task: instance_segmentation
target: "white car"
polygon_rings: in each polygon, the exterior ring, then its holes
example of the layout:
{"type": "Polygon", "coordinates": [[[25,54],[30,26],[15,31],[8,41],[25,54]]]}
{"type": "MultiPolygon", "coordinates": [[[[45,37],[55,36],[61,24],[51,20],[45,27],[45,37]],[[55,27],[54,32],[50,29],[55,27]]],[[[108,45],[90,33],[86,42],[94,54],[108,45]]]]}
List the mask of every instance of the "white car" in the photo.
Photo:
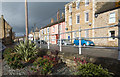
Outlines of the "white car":
{"type": "MultiPolygon", "coordinates": [[[[63,45],[71,45],[71,42],[67,40],[63,39],[61,41],[62,46],[63,45]]],[[[60,40],[59,39],[57,45],[61,44],[60,43],[60,40]]]]}

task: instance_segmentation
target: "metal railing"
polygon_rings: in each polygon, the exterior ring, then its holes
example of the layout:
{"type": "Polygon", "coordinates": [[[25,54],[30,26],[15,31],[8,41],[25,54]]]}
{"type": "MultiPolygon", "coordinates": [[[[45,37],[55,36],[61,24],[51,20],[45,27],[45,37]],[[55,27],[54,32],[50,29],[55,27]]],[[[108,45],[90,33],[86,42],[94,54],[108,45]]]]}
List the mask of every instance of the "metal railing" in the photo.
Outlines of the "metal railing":
{"type": "MultiPolygon", "coordinates": [[[[100,27],[93,28],[83,29],[79,28],[79,30],[70,31],[61,33],[61,31],[58,35],[59,35],[59,39],[55,39],[56,40],[60,40],[60,46],[59,44],[60,48],[59,50],[62,51],[61,39],[62,41],[61,36],[62,34],[66,34],[74,32],[79,32],[79,54],[83,54],[81,52],[81,46],[82,48],[81,43],[81,38],[82,40],[81,33],[83,31],[87,31],[91,30],[100,29],[107,28],[118,27],[118,36],[110,37],[89,37],[83,39],[86,39],[99,39],[112,38],[118,38],[118,60],[120,60],[120,23],[117,24],[119,25],[115,25],[100,27]]],[[[40,35],[41,34],[39,31],[39,35],[40,41],[42,38],[40,37],[49,36],[47,37],[48,41],[47,39],[48,43],[48,49],[50,49],[50,41],[54,39],[49,39],[51,38],[49,37],[57,34],[49,34],[48,32],[48,35],[40,35]]],[[[72,39],[68,39],[71,40],[76,38],[70,38],[72,39]]],[[[41,42],[40,43],[40,49],[41,47],[41,42]]]]}

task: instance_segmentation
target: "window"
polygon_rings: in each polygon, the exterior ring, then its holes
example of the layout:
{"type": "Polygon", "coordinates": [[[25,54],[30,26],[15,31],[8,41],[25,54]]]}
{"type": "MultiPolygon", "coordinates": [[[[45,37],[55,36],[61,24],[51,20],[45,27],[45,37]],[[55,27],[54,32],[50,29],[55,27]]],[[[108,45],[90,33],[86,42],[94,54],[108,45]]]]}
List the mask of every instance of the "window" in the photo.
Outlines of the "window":
{"type": "Polygon", "coordinates": [[[53,27],[53,32],[55,32],[55,27],[53,27]]]}
{"type": "Polygon", "coordinates": [[[45,42],[47,40],[45,35],[45,42]]]}
{"type": "Polygon", "coordinates": [[[55,36],[52,36],[52,41],[55,41],[55,36]]]}
{"type": "Polygon", "coordinates": [[[115,23],[115,12],[111,13],[110,14],[109,19],[109,23],[115,23]]]}
{"type": "Polygon", "coordinates": [[[85,6],[88,6],[89,4],[89,0],[85,0],[85,6]]]}
{"type": "Polygon", "coordinates": [[[75,31],[73,34],[73,38],[74,40],[77,36],[77,33],[75,31]]]}
{"type": "Polygon", "coordinates": [[[72,4],[70,4],[69,7],[69,12],[72,12],[72,4]]]}
{"type": "Polygon", "coordinates": [[[89,30],[85,31],[85,38],[88,38],[89,36],[89,31],[87,31],[89,30]]]}
{"type": "Polygon", "coordinates": [[[76,2],[76,9],[78,10],[80,6],[80,2],[76,2]]]}
{"type": "Polygon", "coordinates": [[[76,17],[76,24],[79,24],[80,22],[80,14],[77,14],[76,17]]]}
{"type": "Polygon", "coordinates": [[[112,37],[114,38],[109,38],[110,41],[115,39],[115,31],[113,30],[114,31],[109,31],[109,36],[112,37]]]}
{"type": "Polygon", "coordinates": [[[72,17],[70,15],[69,20],[69,25],[72,25],[72,17]]]}
{"type": "Polygon", "coordinates": [[[89,22],[89,13],[87,12],[85,12],[85,22],[89,22]]]}
{"type": "Polygon", "coordinates": [[[44,29],[44,33],[46,34],[46,29],[44,29]]]}
{"type": "Polygon", "coordinates": [[[47,29],[47,33],[49,33],[49,26],[47,29]]]}
{"type": "Polygon", "coordinates": [[[42,33],[43,35],[43,31],[42,29],[42,33]]]}

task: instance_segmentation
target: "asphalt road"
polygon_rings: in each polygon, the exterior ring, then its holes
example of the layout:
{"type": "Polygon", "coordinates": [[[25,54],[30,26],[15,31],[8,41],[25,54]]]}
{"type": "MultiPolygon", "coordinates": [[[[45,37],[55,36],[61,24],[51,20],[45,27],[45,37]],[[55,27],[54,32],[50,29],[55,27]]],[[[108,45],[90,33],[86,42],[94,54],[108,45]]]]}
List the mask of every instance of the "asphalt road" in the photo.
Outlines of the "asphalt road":
{"type": "MultiPolygon", "coordinates": [[[[94,46],[92,47],[82,47],[82,54],[85,55],[93,56],[98,57],[105,57],[117,59],[118,55],[118,53],[117,48],[113,47],[98,47],[94,46]]],[[[79,52],[79,48],[78,47],[69,45],[70,46],[62,46],[62,52],[66,52],[76,54],[80,53],[79,52]]],[[[50,49],[55,50],[59,50],[60,49],[59,46],[50,44],[50,49]]],[[[41,47],[44,48],[48,48],[47,45],[48,44],[42,44],[41,47]]],[[[39,45],[38,46],[39,48],[39,45]]]]}

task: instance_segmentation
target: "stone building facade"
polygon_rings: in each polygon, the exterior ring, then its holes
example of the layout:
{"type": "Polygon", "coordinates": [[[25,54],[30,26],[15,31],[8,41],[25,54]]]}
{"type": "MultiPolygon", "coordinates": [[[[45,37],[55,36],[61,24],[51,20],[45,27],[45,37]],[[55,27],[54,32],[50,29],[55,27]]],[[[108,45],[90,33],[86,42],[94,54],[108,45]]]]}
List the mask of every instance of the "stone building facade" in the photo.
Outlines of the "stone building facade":
{"type": "MultiPolygon", "coordinates": [[[[89,0],[91,1],[87,0],[83,1],[76,0],[78,1],[74,1],[65,5],[65,16],[66,28],[66,32],[71,31],[79,30],[80,28],[83,29],[92,28],[93,26],[93,0],[89,0]],[[85,2],[86,1],[88,2],[85,2]]],[[[73,38],[79,37],[79,32],[71,32],[71,34],[70,32],[66,38],[70,39],[73,39],[71,41],[73,44],[73,40],[75,39],[73,38]]],[[[82,33],[81,37],[92,37],[92,31],[82,31],[81,35],[82,33]]]]}
{"type": "Polygon", "coordinates": [[[3,44],[8,45],[6,44],[11,44],[13,42],[12,37],[12,28],[3,17],[3,14],[0,19],[0,39],[2,40],[3,44]]]}
{"type": "MultiPolygon", "coordinates": [[[[95,0],[75,0],[77,1],[73,1],[65,5],[65,20],[66,28],[66,32],[73,31],[81,29],[83,30],[84,29],[99,27],[114,25],[118,24],[118,20],[120,16],[119,14],[120,14],[119,10],[120,10],[119,8],[120,6],[118,5],[120,2],[95,2],[95,0]]],[[[87,38],[90,37],[110,37],[117,36],[118,34],[118,29],[117,27],[111,28],[100,29],[94,30],[95,29],[91,30],[83,31],[81,33],[81,37],[87,38]]],[[[105,46],[117,46],[118,42],[116,37],[116,39],[112,38],[105,38],[107,39],[103,38],[105,39],[88,39],[91,40],[96,44],[94,45],[105,46]]],[[[72,32],[68,34],[67,33],[66,39],[72,39],[71,42],[73,43],[74,38],[79,37],[79,33],[77,32],[72,32]]]]}
{"type": "MultiPolygon", "coordinates": [[[[114,7],[112,8],[108,8],[108,11],[107,9],[103,10],[102,11],[98,9],[96,12],[97,17],[95,19],[95,27],[101,27],[113,25],[117,25],[118,23],[119,18],[120,20],[120,8],[116,7],[115,8],[115,3],[112,3],[111,6],[114,5],[114,7]]],[[[104,46],[118,46],[118,39],[116,38],[114,38],[116,36],[118,36],[118,27],[113,27],[109,28],[99,29],[95,30],[94,35],[95,37],[114,37],[113,38],[95,39],[94,42],[97,44],[95,45],[104,46]]],[[[102,7],[99,9],[106,8],[104,4],[104,7],[102,7]]]]}

